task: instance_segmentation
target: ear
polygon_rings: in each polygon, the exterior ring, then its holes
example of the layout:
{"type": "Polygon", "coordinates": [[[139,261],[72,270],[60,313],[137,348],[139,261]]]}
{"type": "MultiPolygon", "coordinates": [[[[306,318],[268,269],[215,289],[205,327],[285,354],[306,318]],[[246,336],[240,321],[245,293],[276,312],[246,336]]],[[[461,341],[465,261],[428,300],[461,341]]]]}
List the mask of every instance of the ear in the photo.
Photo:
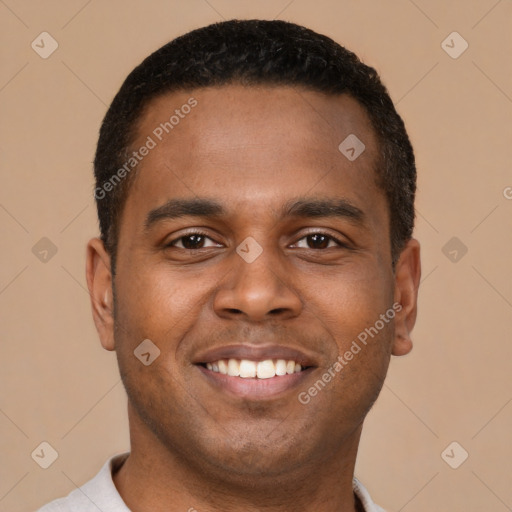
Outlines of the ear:
{"type": "Polygon", "coordinates": [[[395,292],[394,296],[395,304],[401,304],[401,309],[396,308],[395,323],[395,337],[392,349],[392,354],[398,356],[408,354],[412,349],[412,342],[410,334],[416,322],[417,310],[417,298],[420,279],[421,275],[420,246],[419,242],[415,239],[411,239],[406,244],[401,253],[395,269],[395,292]]]}
{"type": "Polygon", "coordinates": [[[115,350],[114,337],[113,304],[113,295],[112,280],[110,262],[110,257],[106,250],[102,241],[98,238],[92,238],[87,245],[86,264],[86,276],[91,302],[94,321],[103,347],[107,350],[115,350]]]}

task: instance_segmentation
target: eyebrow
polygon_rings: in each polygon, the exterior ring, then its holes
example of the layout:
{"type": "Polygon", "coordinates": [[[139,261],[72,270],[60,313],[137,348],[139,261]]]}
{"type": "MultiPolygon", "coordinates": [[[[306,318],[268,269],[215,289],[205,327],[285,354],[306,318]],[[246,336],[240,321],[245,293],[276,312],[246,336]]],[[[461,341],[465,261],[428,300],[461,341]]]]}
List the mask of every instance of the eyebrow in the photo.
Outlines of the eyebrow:
{"type": "Polygon", "coordinates": [[[332,217],[346,219],[356,224],[364,224],[366,219],[363,211],[348,200],[346,199],[317,199],[299,198],[287,202],[281,210],[281,215],[284,217],[292,216],[306,218],[327,218],[332,217]]]}
{"type": "Polygon", "coordinates": [[[164,219],[175,219],[188,216],[201,217],[220,217],[224,215],[225,211],[221,204],[211,199],[193,198],[195,199],[172,199],[160,206],[150,211],[146,218],[145,225],[145,229],[148,230],[156,223],[164,219]]]}
{"type": "MultiPolygon", "coordinates": [[[[281,217],[320,218],[327,218],[332,217],[346,219],[355,224],[363,225],[365,221],[365,215],[363,211],[346,199],[327,199],[297,198],[288,201],[279,211],[281,217]]],[[[164,204],[150,211],[146,218],[145,229],[149,230],[155,224],[165,219],[170,220],[189,216],[196,217],[218,218],[228,214],[223,206],[215,200],[203,198],[195,198],[191,199],[171,199],[164,204]]]]}

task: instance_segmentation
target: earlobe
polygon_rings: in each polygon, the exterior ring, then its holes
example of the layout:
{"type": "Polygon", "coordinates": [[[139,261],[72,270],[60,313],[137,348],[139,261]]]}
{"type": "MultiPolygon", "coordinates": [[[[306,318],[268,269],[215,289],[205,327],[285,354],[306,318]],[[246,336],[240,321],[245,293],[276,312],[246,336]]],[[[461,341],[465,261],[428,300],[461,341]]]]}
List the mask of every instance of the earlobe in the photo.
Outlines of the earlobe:
{"type": "Polygon", "coordinates": [[[91,302],[93,317],[102,345],[107,350],[115,350],[114,335],[113,308],[113,301],[112,278],[110,267],[110,257],[106,250],[102,241],[98,238],[92,238],[87,245],[86,266],[86,276],[91,302]]]}
{"type": "Polygon", "coordinates": [[[410,335],[416,321],[417,311],[417,301],[418,291],[421,274],[420,249],[419,242],[415,239],[411,239],[406,244],[402,251],[395,270],[395,303],[402,305],[395,317],[395,336],[392,349],[392,354],[398,356],[408,354],[412,349],[412,341],[410,335]]]}

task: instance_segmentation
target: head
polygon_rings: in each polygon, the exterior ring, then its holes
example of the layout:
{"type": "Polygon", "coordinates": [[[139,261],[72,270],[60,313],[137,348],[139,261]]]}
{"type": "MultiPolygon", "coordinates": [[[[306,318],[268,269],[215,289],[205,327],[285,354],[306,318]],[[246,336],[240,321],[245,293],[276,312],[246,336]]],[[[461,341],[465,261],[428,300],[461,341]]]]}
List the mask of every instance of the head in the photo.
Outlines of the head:
{"type": "Polygon", "coordinates": [[[376,71],[326,36],[284,21],[234,20],[201,28],[178,38],[156,51],[131,72],[113,101],[102,124],[94,163],[101,238],[89,242],[87,274],[95,321],[104,347],[117,352],[121,373],[129,398],[132,433],[192,466],[218,472],[221,478],[289,475],[292,467],[307,467],[339,450],[353,451],[363,420],[382,387],[391,354],[404,355],[411,349],[410,332],[414,324],[420,271],[418,243],[412,238],[416,174],[413,151],[403,123],[376,71]],[[267,389],[239,377],[220,376],[213,367],[228,359],[293,360],[303,366],[297,374],[273,377],[267,389]],[[144,365],[137,351],[149,354],[144,365]]]}

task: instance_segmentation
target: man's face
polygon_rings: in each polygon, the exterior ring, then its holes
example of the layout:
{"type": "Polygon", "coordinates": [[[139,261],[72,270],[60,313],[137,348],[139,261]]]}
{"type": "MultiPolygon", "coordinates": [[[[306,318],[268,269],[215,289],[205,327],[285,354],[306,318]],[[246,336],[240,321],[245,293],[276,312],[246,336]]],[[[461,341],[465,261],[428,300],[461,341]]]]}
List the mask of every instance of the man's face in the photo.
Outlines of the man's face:
{"type": "MultiPolygon", "coordinates": [[[[140,123],[134,149],[141,147],[150,135],[157,145],[142,159],[122,214],[116,266],[114,307],[115,348],[137,431],[156,438],[171,452],[198,466],[215,468],[238,474],[280,474],[331,456],[348,440],[359,436],[361,423],[380,390],[394,345],[394,320],[385,323],[340,370],[333,371],[337,356],[344,356],[361,333],[373,326],[400,296],[392,270],[388,209],[384,193],[376,187],[374,166],[378,152],[376,137],[364,109],[349,96],[326,96],[319,93],[285,87],[246,88],[234,85],[169,94],[151,102],[140,123]],[[216,366],[235,368],[242,358],[253,362],[284,360],[294,373],[267,378],[244,378],[215,371],[216,366]],[[153,131],[192,97],[198,102],[160,142],[153,131]],[[365,144],[365,150],[352,162],[337,147],[352,133],[365,144]],[[161,352],[147,367],[133,353],[148,338],[161,352]],[[304,394],[330,369],[331,380],[305,403],[304,394]],[[216,207],[197,206],[206,201],[216,203],[216,207]],[[298,372],[289,360],[303,365],[298,372]]],[[[250,376],[253,363],[241,363],[250,376]]]]}

